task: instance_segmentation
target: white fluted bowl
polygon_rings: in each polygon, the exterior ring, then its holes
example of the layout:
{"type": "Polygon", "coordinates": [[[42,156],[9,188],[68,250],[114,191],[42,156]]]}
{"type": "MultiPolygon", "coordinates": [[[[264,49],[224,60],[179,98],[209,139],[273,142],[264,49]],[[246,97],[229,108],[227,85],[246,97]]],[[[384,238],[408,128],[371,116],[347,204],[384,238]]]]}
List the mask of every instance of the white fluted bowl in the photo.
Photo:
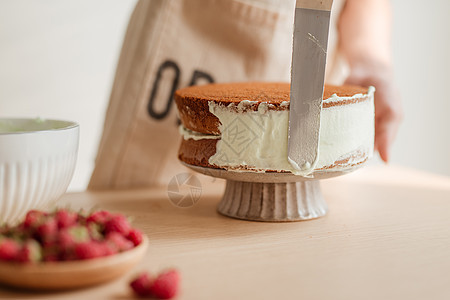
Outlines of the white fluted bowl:
{"type": "Polygon", "coordinates": [[[72,178],[75,167],[78,149],[79,129],[78,124],[68,121],[32,119],[0,119],[0,224],[5,222],[10,223],[16,222],[25,215],[29,209],[50,209],[65,192],[72,178]]]}

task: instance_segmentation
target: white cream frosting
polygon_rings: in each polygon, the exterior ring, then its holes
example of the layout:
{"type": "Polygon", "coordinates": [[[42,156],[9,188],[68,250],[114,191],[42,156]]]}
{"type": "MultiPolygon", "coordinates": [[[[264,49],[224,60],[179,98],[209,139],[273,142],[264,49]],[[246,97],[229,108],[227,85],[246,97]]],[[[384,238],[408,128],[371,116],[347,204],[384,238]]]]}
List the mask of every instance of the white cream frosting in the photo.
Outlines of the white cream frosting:
{"type": "Polygon", "coordinates": [[[186,140],[191,139],[195,140],[210,139],[220,139],[220,135],[215,135],[205,134],[193,131],[188,129],[181,125],[179,127],[179,132],[182,137],[186,140]]]}
{"type": "MultiPolygon", "coordinates": [[[[237,171],[244,169],[260,172],[268,170],[281,171],[289,171],[298,175],[302,175],[292,166],[287,157],[287,149],[289,110],[269,110],[269,103],[244,100],[237,105],[233,103],[226,106],[221,105],[213,101],[209,101],[209,111],[219,119],[221,136],[202,134],[188,130],[181,126],[179,131],[185,139],[218,139],[216,146],[216,154],[210,157],[209,164],[237,171]],[[244,109],[253,105],[258,105],[257,110],[244,109]]],[[[332,170],[343,169],[366,159],[367,155],[356,155],[360,153],[365,153],[371,156],[373,152],[374,140],[374,88],[370,87],[368,93],[368,100],[349,104],[332,106],[322,109],[319,145],[319,158],[315,169],[323,169],[336,164],[339,160],[352,158],[347,164],[334,166],[332,170]]],[[[330,103],[345,100],[352,100],[366,96],[361,94],[350,97],[340,97],[333,95],[323,103],[330,103]]],[[[288,106],[288,101],[281,106],[288,106]]]]}

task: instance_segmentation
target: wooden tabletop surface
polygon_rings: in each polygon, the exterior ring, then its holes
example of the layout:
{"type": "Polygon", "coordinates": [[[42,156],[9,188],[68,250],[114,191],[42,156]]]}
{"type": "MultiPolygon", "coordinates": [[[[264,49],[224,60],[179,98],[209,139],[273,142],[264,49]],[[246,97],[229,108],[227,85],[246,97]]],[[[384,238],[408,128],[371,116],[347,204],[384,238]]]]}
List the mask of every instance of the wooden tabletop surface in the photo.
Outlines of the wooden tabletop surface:
{"type": "Polygon", "coordinates": [[[201,176],[202,184],[202,196],[196,204],[189,208],[178,208],[169,201],[166,187],[143,190],[70,193],[64,196],[59,205],[90,209],[94,207],[121,212],[133,218],[133,224],[143,230],[150,238],[150,246],[145,260],[133,270],[117,280],[100,286],[63,292],[37,293],[0,287],[0,298],[13,299],[130,299],[131,294],[127,284],[134,274],[143,270],[157,271],[169,267],[177,267],[182,275],[181,293],[177,299],[421,299],[450,299],[450,178],[398,167],[370,166],[349,175],[322,181],[322,189],[330,209],[327,216],[311,221],[287,223],[265,223],[237,220],[221,216],[215,211],[224,187],[223,181],[201,176]]]}

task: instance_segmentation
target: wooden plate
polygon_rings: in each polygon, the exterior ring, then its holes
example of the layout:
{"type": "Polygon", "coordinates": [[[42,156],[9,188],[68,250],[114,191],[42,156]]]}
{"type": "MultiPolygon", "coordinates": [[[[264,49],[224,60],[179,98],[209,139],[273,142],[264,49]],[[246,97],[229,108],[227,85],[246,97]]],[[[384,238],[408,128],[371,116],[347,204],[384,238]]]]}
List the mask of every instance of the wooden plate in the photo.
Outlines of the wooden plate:
{"type": "Polygon", "coordinates": [[[119,277],[136,265],[144,256],[148,247],[148,238],[144,236],[143,242],[135,248],[115,255],[93,259],[74,261],[27,264],[0,262],[0,282],[12,286],[23,288],[38,290],[56,290],[78,288],[103,283],[119,277]]]}

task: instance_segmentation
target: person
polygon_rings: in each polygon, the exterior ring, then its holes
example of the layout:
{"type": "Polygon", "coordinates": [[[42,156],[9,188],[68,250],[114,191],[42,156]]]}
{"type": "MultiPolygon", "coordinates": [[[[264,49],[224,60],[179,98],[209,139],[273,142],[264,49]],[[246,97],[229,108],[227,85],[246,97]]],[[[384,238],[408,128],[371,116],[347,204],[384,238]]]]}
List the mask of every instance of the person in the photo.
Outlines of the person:
{"type": "MultiPolygon", "coordinates": [[[[172,97],[175,90],[189,85],[212,82],[247,81],[290,81],[294,0],[220,0],[215,1],[197,0],[139,0],[131,17],[118,65],[95,167],[88,189],[127,188],[166,185],[176,175],[187,170],[176,159],[179,140],[177,125],[177,116],[172,97]]],[[[402,112],[400,101],[393,82],[392,61],[390,46],[391,17],[389,0],[334,0],[331,19],[327,58],[326,82],[334,84],[351,84],[376,87],[375,100],[376,127],[375,146],[384,162],[388,162],[390,150],[400,123],[402,112]]]]}
{"type": "Polygon", "coordinates": [[[402,119],[403,112],[399,95],[394,83],[391,49],[391,9],[389,0],[347,0],[344,9],[341,14],[339,23],[340,45],[350,67],[350,71],[345,83],[363,86],[376,86],[375,101],[375,148],[379,153],[382,160],[388,163],[390,156],[390,151],[402,119]]]}

